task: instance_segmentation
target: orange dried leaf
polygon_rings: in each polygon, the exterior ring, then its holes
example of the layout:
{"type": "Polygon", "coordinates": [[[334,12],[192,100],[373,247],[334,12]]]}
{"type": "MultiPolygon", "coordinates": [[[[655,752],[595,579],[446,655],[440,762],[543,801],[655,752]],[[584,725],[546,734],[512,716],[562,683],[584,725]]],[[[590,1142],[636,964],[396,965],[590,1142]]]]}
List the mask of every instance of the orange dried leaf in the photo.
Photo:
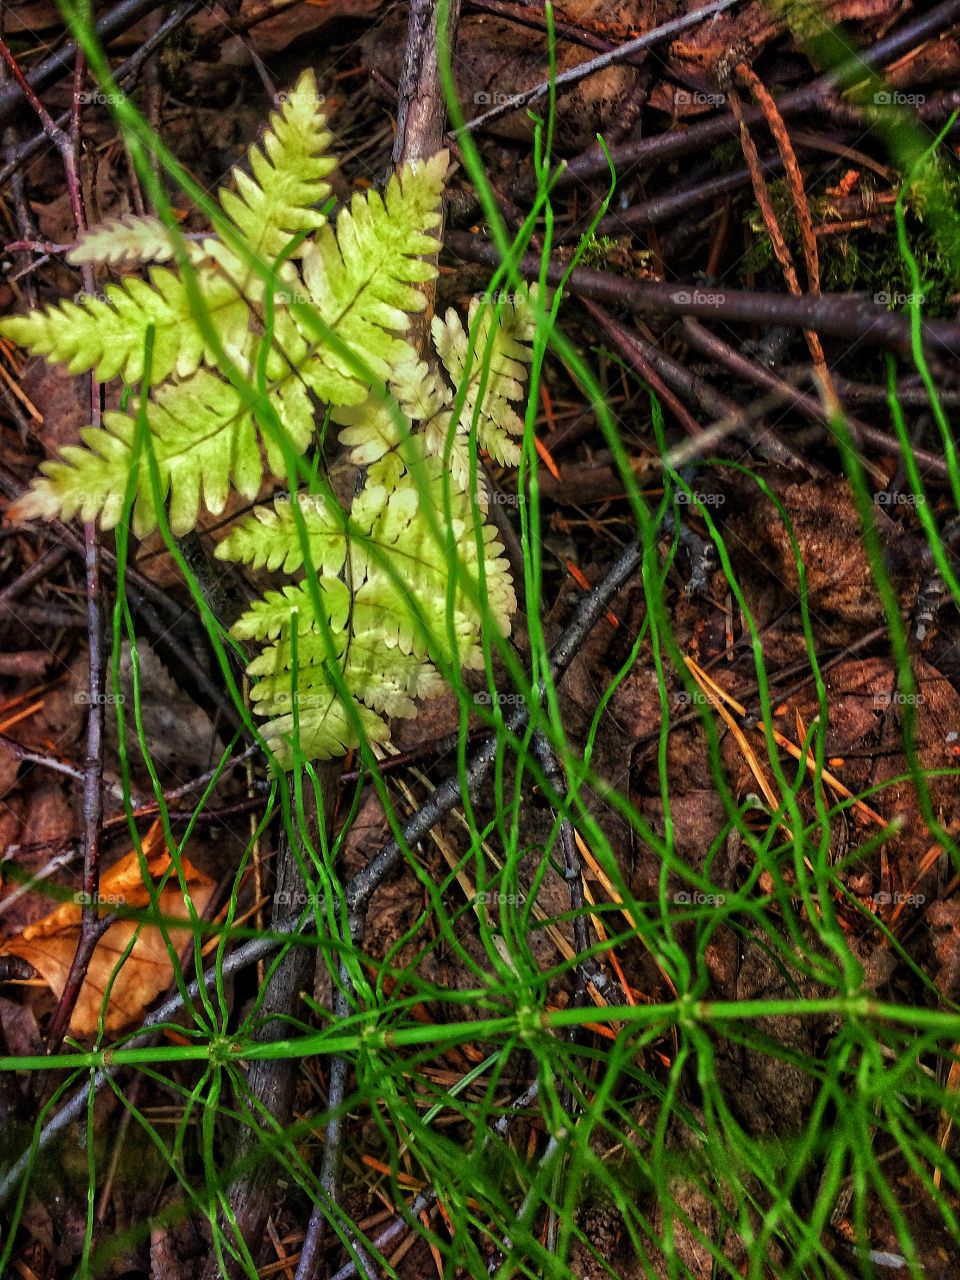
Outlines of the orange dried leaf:
{"type": "MultiPolygon", "coordinates": [[[[95,1032],[106,990],[114,969],[135,934],[132,950],[113,982],[104,1020],[107,1031],[116,1031],[138,1020],[148,1005],[169,986],[173,976],[173,966],[159,927],[124,918],[110,927],[95,948],[69,1027],[73,1035],[86,1036],[95,1032]]],[[[0,951],[15,954],[29,963],[39,973],[58,999],[62,994],[78,944],[82,907],[81,902],[66,902],[4,944],[0,951]]],[[[135,849],[102,876],[99,893],[101,915],[120,909],[139,909],[149,907],[149,896],[135,849]]],[[[159,908],[176,949],[182,954],[189,939],[175,923],[190,918],[178,878],[172,875],[158,896],[159,908]]],[[[171,865],[159,822],[154,824],[141,843],[151,877],[157,881],[171,865]]],[[[202,916],[216,883],[183,859],[184,874],[195,911],[202,916]]]]}

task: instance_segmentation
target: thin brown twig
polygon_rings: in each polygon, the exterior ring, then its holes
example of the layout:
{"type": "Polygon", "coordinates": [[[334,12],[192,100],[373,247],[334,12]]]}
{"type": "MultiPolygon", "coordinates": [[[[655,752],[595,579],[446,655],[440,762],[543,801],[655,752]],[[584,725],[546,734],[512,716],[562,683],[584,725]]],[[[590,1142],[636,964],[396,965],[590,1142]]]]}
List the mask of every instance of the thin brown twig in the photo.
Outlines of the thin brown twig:
{"type": "Polygon", "coordinates": [[[660,44],[682,31],[700,24],[731,7],[738,0],[713,0],[706,6],[661,24],[640,36],[573,67],[514,95],[464,124],[458,132],[471,132],[490,123],[508,113],[526,106],[554,92],[564,89],[606,68],[623,62],[632,55],[660,44]]]}
{"type": "MultiPolygon", "coordinates": [[[[861,298],[840,294],[801,295],[727,289],[708,290],[698,285],[625,278],[613,273],[578,267],[568,274],[567,264],[552,259],[545,267],[546,283],[555,286],[564,282],[571,295],[591,298],[650,316],[695,316],[729,323],[774,324],[813,330],[832,336],[857,339],[890,348],[909,356],[912,350],[910,319],[861,298]]],[[[952,321],[928,320],[921,324],[921,339],[929,360],[955,362],[960,354],[960,325],[952,321]]],[[[447,249],[462,259],[498,268],[502,262],[496,245],[478,235],[461,232],[448,232],[447,249]]],[[[521,279],[539,280],[545,265],[537,254],[527,254],[513,265],[521,279]]]]}
{"type": "MultiPolygon", "coordinates": [[[[103,730],[104,726],[103,659],[104,624],[99,541],[95,523],[84,525],[88,650],[88,711],[83,793],[83,886],[84,898],[78,943],[61,996],[48,1031],[48,1052],[55,1053],[62,1042],[78,1000],[92,953],[103,932],[98,906],[103,807],[103,730]]],[[[81,94],[84,76],[84,59],[77,53],[74,75],[70,133],[64,132],[43,107],[6,44],[0,39],[0,53],[51,142],[56,146],[62,161],[77,240],[87,230],[77,161],[81,94]]],[[[100,400],[98,383],[91,375],[90,388],[93,426],[99,423],[100,400]]],[[[93,269],[86,264],[83,270],[85,292],[94,293],[93,269]]]]}

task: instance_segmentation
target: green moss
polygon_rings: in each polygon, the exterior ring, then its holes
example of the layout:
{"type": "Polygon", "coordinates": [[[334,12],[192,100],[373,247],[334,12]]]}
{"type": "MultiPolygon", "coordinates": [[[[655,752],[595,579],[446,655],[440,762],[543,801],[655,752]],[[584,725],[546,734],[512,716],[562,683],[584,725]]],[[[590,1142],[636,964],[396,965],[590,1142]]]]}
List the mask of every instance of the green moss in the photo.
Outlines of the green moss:
{"type": "MultiPolygon", "coordinates": [[[[869,226],[842,233],[817,238],[823,291],[846,293],[859,292],[871,295],[890,308],[901,309],[913,291],[907,266],[900,255],[891,208],[889,225],[881,234],[869,226]]],[[[921,273],[924,314],[934,317],[951,314],[955,307],[956,286],[952,278],[949,259],[942,253],[931,227],[923,218],[931,196],[930,181],[948,182],[951,197],[960,203],[960,178],[941,172],[935,178],[914,183],[906,201],[908,230],[921,273]]],[[[742,261],[742,276],[769,277],[771,288],[782,284],[782,276],[758,206],[754,205],[744,217],[757,238],[742,261]]],[[[770,183],[771,200],[786,241],[803,280],[803,252],[797,217],[786,178],[770,183]]],[[[814,224],[838,219],[837,202],[832,197],[810,194],[809,199],[814,224]]],[[[867,182],[859,190],[873,190],[867,182]]]]}

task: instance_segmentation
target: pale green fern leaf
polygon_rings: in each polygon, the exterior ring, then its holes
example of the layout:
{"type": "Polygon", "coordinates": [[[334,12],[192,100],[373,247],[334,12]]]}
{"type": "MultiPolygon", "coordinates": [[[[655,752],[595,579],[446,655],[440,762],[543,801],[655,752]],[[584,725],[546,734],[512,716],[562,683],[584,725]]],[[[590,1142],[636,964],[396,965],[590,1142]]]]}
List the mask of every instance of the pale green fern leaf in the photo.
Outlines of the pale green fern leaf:
{"type": "MultiPolygon", "coordinates": [[[[298,620],[298,634],[305,635],[314,628],[312,597],[305,583],[285,585],[281,590],[269,590],[260,598],[252,602],[250,606],[233,625],[231,631],[238,639],[259,641],[275,639],[285,632],[288,636],[292,630],[294,617],[298,620]]],[[[332,618],[334,607],[334,590],[331,585],[340,581],[320,578],[320,588],[328,599],[327,608],[332,618]]],[[[345,622],[345,621],[333,629],[341,629],[345,622]]]]}
{"type": "Polygon", "coordinates": [[[71,265],[85,265],[121,267],[150,262],[165,262],[174,257],[174,248],[169,231],[160,219],[153,216],[127,213],[119,217],[106,218],[102,223],[84,233],[78,242],[65,256],[71,265]]]}
{"type": "Polygon", "coordinates": [[[269,265],[288,247],[292,238],[299,233],[315,231],[325,224],[325,216],[315,208],[331,195],[331,187],[325,180],[336,167],[336,159],[327,153],[333,137],[326,127],[326,119],[312,69],[303,72],[292,90],[281,95],[281,110],[272,115],[261,146],[251,146],[249,156],[252,177],[239,168],[232,171],[237,193],[225,189],[220,192],[221,205],[242,234],[246,247],[269,265]]]}
{"type": "MultiPolygon", "coordinates": [[[[360,735],[334,688],[318,688],[300,700],[296,722],[291,711],[277,714],[284,702],[267,702],[257,707],[258,714],[273,716],[262,727],[261,732],[282,768],[291,768],[295,755],[293,747],[295,729],[299,730],[296,741],[299,752],[307,759],[325,760],[340,756],[360,746],[360,735]]],[[[351,697],[353,715],[360,724],[363,736],[368,742],[384,743],[390,740],[390,729],[382,718],[351,697]]]]}
{"type": "MultiPolygon", "coordinates": [[[[257,507],[252,514],[235,527],[216,548],[217,558],[243,562],[255,569],[281,570],[289,574],[301,568],[305,560],[295,519],[294,504],[289,501],[276,501],[272,507],[257,507]]],[[[318,572],[334,576],[342,568],[345,558],[344,515],[332,511],[332,500],[320,494],[298,494],[295,499],[305,525],[311,562],[318,572]]]]}
{"type": "Polygon", "coordinates": [[[410,437],[410,423],[403,418],[399,405],[386,402],[371,393],[361,405],[340,407],[332,413],[333,420],[341,426],[339,441],[350,449],[349,460],[357,466],[368,466],[398,449],[402,440],[410,437]]]}
{"type": "MultiPolygon", "coordinates": [[[[384,197],[373,191],[355,195],[350,206],[338,215],[336,233],[327,225],[304,247],[302,265],[304,282],[319,319],[351,350],[361,356],[375,378],[386,381],[393,367],[409,359],[409,346],[399,336],[408,329],[410,314],[423,310],[426,298],[416,286],[436,277],[437,267],[420,256],[437,253],[440,242],[427,232],[439,225],[442,190],[448,159],[445,151],[428,160],[409,164],[390,179],[384,197]]],[[[337,403],[325,388],[328,376],[369,386],[357,376],[353,363],[327,347],[301,369],[305,381],[319,396],[337,403]]],[[[315,346],[324,339],[320,325],[302,324],[305,339],[315,346]]],[[[352,402],[359,403],[365,396],[355,396],[352,402]]]]}
{"type": "MultiPolygon", "coordinates": [[[[143,379],[148,329],[153,331],[150,374],[152,383],[161,383],[172,375],[186,377],[195,372],[203,360],[213,364],[214,355],[196,321],[189,296],[179,276],[164,268],[153,268],[149,283],[133,276],[106,287],[102,296],[77,295],[44,310],[0,320],[0,333],[35,354],[66,365],[72,374],[91,370],[102,382],[119,375],[129,384],[143,379]]],[[[195,276],[208,318],[229,354],[239,354],[247,344],[250,309],[232,281],[219,269],[200,268],[195,276]]]]}
{"type": "Polygon", "coordinates": [[[472,667],[482,666],[483,654],[480,638],[482,620],[486,618],[503,634],[509,634],[510,618],[516,607],[516,598],[502,546],[492,525],[480,525],[485,580],[481,588],[472,506],[469,496],[448,485],[449,515],[445,511],[443,460],[426,456],[415,477],[407,472],[392,492],[370,484],[354,502],[351,517],[368,536],[371,546],[358,540],[351,544],[351,566],[357,631],[382,632],[387,644],[396,644],[404,652],[472,667]],[[473,595],[480,593],[480,608],[460,580],[454,595],[454,648],[447,633],[447,595],[454,556],[459,560],[462,575],[473,584],[473,595]],[[438,539],[421,503],[430,504],[441,535],[438,539]],[[398,574],[402,587],[393,581],[398,574]]]}
{"type": "Polygon", "coordinates": [[[431,325],[435,348],[455,386],[466,388],[459,426],[467,433],[476,419],[478,443],[500,464],[516,466],[520,460],[520,450],[515,438],[523,435],[523,422],[513,405],[524,397],[525,366],[532,359],[529,344],[535,328],[535,317],[525,291],[505,305],[497,317],[489,305],[475,298],[469,307],[467,332],[456,312],[450,309],[444,318],[435,316],[431,325]]]}
{"type": "MultiPolygon", "coordinates": [[[[159,476],[161,500],[169,500],[169,522],[174,533],[182,534],[197,526],[201,499],[213,515],[222,513],[232,484],[241,496],[252,500],[259,491],[263,475],[260,437],[252,415],[235,389],[208,370],[200,369],[189,379],[157,388],[146,409],[149,437],[159,476]]],[[[104,413],[103,428],[88,427],[80,433],[86,447],[68,446],[62,451],[61,460],[43,463],[43,474],[11,510],[15,519],[79,515],[87,521],[99,514],[102,528],[112,528],[120,518],[132,466],[136,433],[136,419],[120,412],[104,413]]],[[[297,384],[289,381],[276,392],[274,402],[292,445],[303,453],[313,431],[312,417],[305,420],[297,384]]],[[[139,460],[132,527],[140,537],[156,528],[157,515],[146,447],[142,448],[139,460]]]]}

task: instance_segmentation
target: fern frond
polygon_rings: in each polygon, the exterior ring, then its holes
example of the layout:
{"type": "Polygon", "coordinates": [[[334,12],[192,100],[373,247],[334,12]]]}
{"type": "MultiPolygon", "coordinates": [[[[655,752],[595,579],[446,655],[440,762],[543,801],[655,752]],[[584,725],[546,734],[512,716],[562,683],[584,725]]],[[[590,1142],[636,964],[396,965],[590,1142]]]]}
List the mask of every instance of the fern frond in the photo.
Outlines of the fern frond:
{"type": "MultiPolygon", "coordinates": [[[[272,507],[257,507],[252,514],[235,527],[216,549],[217,558],[243,562],[255,569],[281,570],[289,574],[303,567],[304,557],[291,501],[276,501],[272,507]]],[[[294,500],[300,510],[306,530],[311,562],[317,571],[329,575],[336,575],[343,566],[346,550],[343,514],[332,511],[332,500],[320,494],[297,494],[294,500]]]]}
{"type": "MultiPolygon", "coordinates": [[[[172,375],[184,378],[195,372],[203,360],[213,364],[214,357],[196,321],[189,296],[179,276],[166,268],[153,268],[148,283],[135,275],[105,287],[103,296],[78,295],[46,309],[0,320],[0,333],[36,355],[65,364],[74,375],[91,369],[102,382],[119,375],[129,384],[143,379],[147,332],[152,329],[151,382],[160,384],[172,375]]],[[[232,280],[218,268],[198,268],[195,279],[208,317],[227,352],[236,359],[246,346],[251,310],[232,280]]]]}
{"type": "MultiPolygon", "coordinates": [[[[176,535],[196,527],[201,499],[214,516],[224,511],[231,483],[241,496],[252,500],[259,491],[263,474],[260,437],[253,417],[236,390],[209,371],[202,368],[187,381],[160,386],[146,408],[149,440],[159,473],[161,500],[169,500],[169,522],[176,535]]],[[[101,528],[112,529],[120,518],[131,471],[136,440],[136,420],[124,413],[106,412],[102,428],[88,427],[80,432],[86,447],[66,446],[59,461],[45,462],[31,489],[10,508],[14,519],[71,517],[78,513],[85,522],[100,516],[101,528]]],[[[288,378],[275,394],[274,403],[292,445],[302,453],[313,434],[312,409],[297,381],[288,378]]],[[[143,537],[157,526],[157,511],[150,477],[149,456],[145,446],[139,458],[132,528],[143,537]]],[[[267,456],[278,452],[269,446],[267,456]]],[[[284,470],[278,463],[275,474],[284,470]]]]}
{"type": "MultiPolygon", "coordinates": [[[[340,756],[360,746],[360,734],[349,717],[335,689],[331,686],[321,687],[266,699],[257,708],[258,714],[272,716],[262,727],[262,733],[281,766],[289,769],[294,763],[294,731],[298,728],[297,746],[304,758],[325,760],[340,756]],[[297,718],[284,708],[292,704],[295,695],[298,706],[297,718]]],[[[359,720],[363,736],[369,742],[386,743],[390,737],[389,728],[382,718],[355,699],[350,698],[353,714],[359,720]]]]}
{"type": "MultiPolygon", "coordinates": [[[[354,695],[372,709],[391,716],[413,718],[416,713],[415,698],[428,699],[438,695],[444,688],[442,678],[430,662],[386,646],[380,633],[358,632],[352,629],[348,639],[344,634],[335,637],[343,677],[354,695]]],[[[258,703],[285,696],[292,688],[292,645],[287,637],[263,651],[248,667],[248,674],[258,677],[256,699],[258,703]]],[[[329,685],[327,644],[322,634],[308,631],[298,639],[297,689],[302,692],[329,685]]]]}
{"type": "MultiPolygon", "coordinates": [[[[520,399],[531,330],[523,305],[508,310],[493,329],[490,314],[471,307],[468,334],[452,312],[432,326],[437,349],[424,360],[404,335],[427,301],[421,286],[434,278],[447,152],[400,168],[383,191],[356,195],[331,228],[318,206],[330,195],[329,135],[312,72],[302,76],[249,154],[250,173],[234,170],[235,191],[220,191],[222,207],[238,233],[186,244],[189,279],[162,265],[107,285],[103,294],[0,322],[0,332],[31,351],[106,380],[118,374],[129,384],[144,381],[148,339],[152,355],[143,418],[112,410],[51,462],[9,514],[16,518],[80,515],[110,529],[133,494],[132,528],[141,537],[155,529],[163,505],[175,535],[195,528],[202,505],[219,516],[232,492],[249,501],[259,496],[265,469],[286,479],[291,449],[302,454],[314,436],[315,397],[325,404],[363,481],[347,516],[331,494],[307,494],[257,507],[220,542],[216,557],[287,574],[302,572],[308,558],[312,577],[265,593],[235,623],[233,635],[265,645],[249,666],[254,708],[266,721],[262,732],[284,767],[297,757],[328,758],[360,743],[390,739],[384,716],[414,716],[418,701],[438,695],[450,665],[482,666],[485,626],[508,635],[517,601],[496,529],[484,522],[486,490],[470,495],[469,426],[478,415],[480,442],[500,461],[512,460],[521,426],[512,405],[520,399]],[[465,383],[466,405],[454,423],[453,396],[437,357],[453,380],[465,383]],[[491,376],[481,405],[480,376],[485,360],[491,376]]],[[[175,258],[174,239],[157,219],[126,215],[90,232],[70,253],[71,263],[120,268],[175,258]]]]}
{"type": "MultiPolygon", "coordinates": [[[[231,633],[239,639],[260,641],[275,639],[285,632],[288,636],[292,632],[294,618],[298,619],[298,635],[308,633],[313,627],[312,616],[313,608],[312,599],[305,583],[285,585],[281,590],[269,590],[260,598],[253,601],[249,607],[232,626],[231,633]]],[[[330,583],[340,581],[335,579],[328,581],[321,578],[320,583],[322,589],[329,593],[333,590],[330,583]]]]}
{"type": "Polygon", "coordinates": [[[84,265],[121,267],[151,262],[165,262],[174,257],[174,249],[168,228],[155,216],[126,213],[120,217],[112,217],[84,233],[76,245],[65,256],[69,264],[77,266],[84,265]]]}
{"type": "Polygon", "coordinates": [[[316,231],[325,224],[325,216],[315,208],[331,195],[331,186],[323,180],[336,168],[336,159],[327,153],[333,136],[327,129],[322,97],[318,94],[313,70],[303,72],[292,90],[282,95],[281,111],[272,114],[261,146],[253,145],[248,154],[253,177],[237,167],[232,171],[237,193],[224,188],[220,193],[220,204],[242,234],[246,247],[269,266],[299,233],[316,231]]]}
{"type": "MultiPolygon", "coordinates": [[[[314,613],[313,596],[305,583],[265,595],[233,625],[233,634],[241,638],[282,637],[264,650],[249,664],[248,672],[257,679],[250,696],[259,714],[270,718],[262,730],[271,748],[286,767],[292,763],[292,737],[296,723],[300,729],[299,747],[307,757],[325,759],[359,745],[359,736],[336,691],[330,675],[330,650],[314,613]],[[297,629],[297,669],[294,673],[291,631],[297,629]]],[[[326,575],[314,584],[326,617],[336,661],[351,693],[352,710],[370,741],[388,741],[390,732],[382,719],[360,701],[375,704],[371,690],[380,689],[377,699],[383,711],[393,706],[413,707],[409,696],[402,702],[400,678],[384,679],[382,671],[372,669],[386,652],[375,641],[364,646],[347,630],[351,615],[351,596],[345,583],[326,575]]]]}
{"type": "Polygon", "coordinates": [[[416,700],[438,696],[445,685],[431,662],[386,643],[382,632],[359,629],[348,586],[337,578],[321,577],[315,584],[331,635],[325,638],[314,613],[312,595],[306,583],[268,594],[257,602],[236,622],[232,633],[241,638],[279,637],[249,664],[248,673],[257,680],[250,695],[259,715],[274,717],[263,728],[271,747],[285,764],[293,759],[287,739],[294,729],[293,705],[297,705],[301,751],[322,758],[341,752],[345,744],[357,746],[350,723],[334,691],[330,668],[330,643],[342,679],[350,691],[354,713],[359,717],[372,741],[387,741],[385,724],[374,712],[409,718],[416,714],[416,700]],[[297,632],[297,663],[294,671],[291,631],[297,632]]]}
{"type": "Polygon", "coordinates": [[[399,646],[400,651],[472,668],[482,665],[481,627],[486,619],[507,636],[516,600],[509,569],[494,527],[481,525],[484,580],[481,584],[471,498],[454,486],[446,486],[449,511],[445,512],[443,460],[427,455],[414,475],[408,471],[391,492],[369,484],[354,502],[351,516],[370,540],[350,544],[357,630],[383,633],[386,643],[399,646]],[[454,594],[454,646],[447,633],[447,589],[455,562],[459,562],[461,576],[454,594]],[[442,534],[437,538],[423,504],[429,505],[442,534]],[[401,578],[404,588],[399,590],[386,564],[401,578]],[[472,584],[472,592],[465,587],[464,578],[472,584]]]}
{"type": "MultiPolygon", "coordinates": [[[[443,182],[448,162],[446,151],[428,160],[410,163],[390,179],[384,197],[373,191],[354,195],[350,208],[340,211],[335,232],[327,225],[304,247],[302,263],[303,279],[319,319],[364,360],[375,378],[386,382],[393,367],[409,359],[409,346],[399,337],[408,329],[410,314],[424,310],[425,297],[416,286],[436,277],[437,267],[420,256],[436,254],[440,242],[427,232],[439,225],[443,182]]],[[[327,347],[301,369],[306,383],[324,400],[340,404],[338,383],[360,381],[365,390],[369,383],[358,379],[353,365],[327,347]]],[[[321,327],[304,325],[304,339],[313,346],[324,340],[321,327]]]]}
{"type": "Polygon", "coordinates": [[[459,426],[468,433],[476,417],[478,443],[500,464],[515,466],[520,462],[520,450],[515,438],[523,435],[523,423],[513,406],[524,397],[525,367],[532,355],[528,344],[535,330],[535,315],[524,291],[504,305],[497,317],[489,305],[475,298],[471,301],[466,332],[455,310],[450,309],[444,318],[435,316],[432,322],[432,334],[437,352],[455,387],[467,386],[459,426]],[[484,382],[484,364],[488,370],[484,382]],[[470,357],[470,342],[474,351],[470,357]]]}

